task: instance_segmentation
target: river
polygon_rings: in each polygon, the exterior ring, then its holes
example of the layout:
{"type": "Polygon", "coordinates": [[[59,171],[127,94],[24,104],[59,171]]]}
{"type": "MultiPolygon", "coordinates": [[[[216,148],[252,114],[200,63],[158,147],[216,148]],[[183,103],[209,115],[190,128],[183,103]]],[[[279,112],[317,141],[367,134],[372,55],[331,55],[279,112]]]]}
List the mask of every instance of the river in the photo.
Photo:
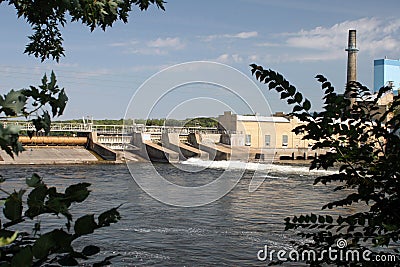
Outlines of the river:
{"type": "MultiPolygon", "coordinates": [[[[313,186],[313,180],[319,173],[309,172],[306,166],[274,166],[256,174],[267,178],[255,192],[249,193],[249,184],[254,172],[250,170],[245,172],[236,187],[229,193],[220,199],[204,206],[190,208],[174,207],[158,202],[142,191],[132,178],[126,165],[115,165],[28,166],[1,166],[1,174],[8,180],[4,185],[11,188],[23,185],[25,178],[35,172],[41,175],[47,184],[62,188],[74,183],[83,181],[91,183],[91,194],[85,203],[72,207],[76,219],[82,213],[99,213],[107,209],[123,204],[120,209],[122,217],[121,221],[109,227],[97,230],[95,234],[81,241],[80,245],[88,242],[100,246],[102,250],[101,256],[122,254],[113,259],[114,266],[266,266],[266,262],[260,262],[257,258],[257,252],[266,245],[275,248],[290,249],[290,241],[297,238],[294,232],[285,232],[283,222],[285,217],[302,213],[317,212],[323,204],[333,198],[332,187],[320,186],[313,186]]],[[[224,165],[215,165],[200,172],[187,172],[168,164],[154,164],[156,170],[171,182],[198,185],[199,181],[205,182],[210,181],[224,172],[224,165]]],[[[146,174],[151,163],[136,163],[132,166],[139,173],[146,174]]],[[[201,166],[199,161],[191,164],[201,166]]]]}

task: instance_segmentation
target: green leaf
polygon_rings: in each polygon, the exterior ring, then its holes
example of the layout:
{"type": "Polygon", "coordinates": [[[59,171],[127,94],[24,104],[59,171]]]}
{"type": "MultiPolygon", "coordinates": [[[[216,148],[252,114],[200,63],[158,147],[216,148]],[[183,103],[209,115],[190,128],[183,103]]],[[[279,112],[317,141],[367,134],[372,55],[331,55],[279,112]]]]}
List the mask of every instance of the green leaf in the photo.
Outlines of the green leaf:
{"type": "Polygon", "coordinates": [[[303,108],[301,106],[297,105],[295,107],[294,105],[293,112],[293,113],[299,111],[303,110],[303,108]]]}
{"type": "Polygon", "coordinates": [[[296,88],[294,86],[290,85],[287,90],[290,96],[294,96],[296,92],[296,88]]]}
{"type": "Polygon", "coordinates": [[[56,244],[55,240],[53,238],[52,232],[50,232],[40,236],[35,242],[32,248],[32,250],[33,254],[36,259],[42,259],[47,257],[51,248],[53,248],[56,244]]]}
{"type": "Polygon", "coordinates": [[[119,208],[114,208],[104,212],[99,216],[98,221],[99,227],[109,226],[112,223],[116,223],[121,217],[117,209],[119,208]]]}
{"type": "Polygon", "coordinates": [[[43,112],[42,116],[37,117],[37,118],[32,120],[32,122],[36,129],[36,131],[44,130],[46,135],[50,132],[51,120],[49,113],[46,111],[44,112],[43,112]]]}
{"type": "Polygon", "coordinates": [[[270,90],[271,90],[277,86],[277,84],[275,82],[271,81],[268,85],[270,90]]]}
{"type": "Polygon", "coordinates": [[[55,71],[52,71],[50,77],[50,81],[47,85],[47,89],[53,93],[58,93],[59,89],[58,90],[58,86],[56,86],[57,80],[56,81],[56,76],[54,72],[55,71]]]}
{"type": "Polygon", "coordinates": [[[47,188],[45,185],[41,185],[32,190],[29,194],[27,199],[28,209],[25,213],[25,215],[32,219],[42,213],[45,209],[44,202],[47,195],[47,188]]]}
{"type": "Polygon", "coordinates": [[[30,187],[36,187],[42,184],[42,179],[38,174],[34,173],[31,178],[26,177],[26,184],[30,187]]]}
{"type": "Polygon", "coordinates": [[[11,116],[22,115],[23,111],[24,111],[27,99],[24,95],[23,96],[22,90],[14,91],[15,90],[11,90],[6,94],[5,93],[4,97],[0,96],[0,111],[4,112],[6,116],[11,116]]]}
{"type": "Polygon", "coordinates": [[[77,202],[81,202],[83,201],[89,196],[90,192],[87,188],[90,186],[90,183],[79,183],[69,186],[70,187],[66,188],[65,193],[66,196],[72,203],[73,201],[77,202]]]}
{"type": "Polygon", "coordinates": [[[67,253],[72,251],[71,244],[72,240],[72,236],[61,229],[56,229],[44,234],[39,237],[35,242],[32,248],[33,255],[37,259],[42,259],[48,256],[50,252],[55,253],[53,252],[60,253],[67,253]]]}
{"type": "Polygon", "coordinates": [[[324,76],[319,74],[319,76],[318,74],[315,78],[321,83],[328,81],[327,80],[324,76]]]}
{"type": "Polygon", "coordinates": [[[65,89],[62,89],[58,96],[58,111],[57,115],[59,116],[63,114],[65,108],[68,101],[68,98],[64,90],[65,89]]]}
{"type": "MultiPolygon", "coordinates": [[[[396,224],[387,224],[383,223],[384,228],[388,231],[395,231],[399,230],[400,226],[396,224]]],[[[361,218],[359,218],[359,224],[361,225],[362,222],[363,221],[360,221],[361,218]]],[[[364,224],[362,224],[363,225],[365,224],[365,220],[364,219],[364,224]]]]}
{"type": "Polygon", "coordinates": [[[12,221],[16,221],[21,219],[22,217],[22,212],[23,208],[22,203],[22,194],[19,194],[15,192],[8,196],[7,198],[4,207],[3,212],[6,218],[12,221]]]}
{"type": "Polygon", "coordinates": [[[70,202],[68,201],[63,197],[50,197],[46,203],[46,208],[47,208],[57,215],[60,213],[67,216],[67,218],[69,213],[68,210],[69,205],[70,207],[70,202]]]}
{"type": "Polygon", "coordinates": [[[69,254],[67,255],[66,255],[57,261],[61,266],[77,266],[79,264],[77,260],[69,254]]]}
{"type": "Polygon", "coordinates": [[[333,219],[332,216],[326,215],[326,216],[325,220],[326,218],[326,223],[330,224],[333,223],[333,219]]]}
{"type": "Polygon", "coordinates": [[[302,94],[298,92],[297,92],[294,97],[295,101],[300,104],[302,102],[303,98],[302,94]]]}
{"type": "Polygon", "coordinates": [[[317,221],[317,216],[315,214],[311,214],[310,220],[312,223],[316,223],[317,221]]]}
{"type": "Polygon", "coordinates": [[[332,87],[332,86],[330,82],[324,82],[322,85],[322,89],[328,88],[332,87]]]}
{"type": "Polygon", "coordinates": [[[79,236],[93,233],[96,228],[98,228],[98,226],[95,221],[94,219],[94,215],[93,214],[91,215],[85,215],[77,219],[75,223],[74,228],[75,234],[79,236]]]}
{"type": "Polygon", "coordinates": [[[89,245],[83,248],[85,249],[82,250],[82,254],[84,254],[86,256],[92,256],[100,252],[100,248],[96,246],[92,245],[89,245]]]}
{"type": "Polygon", "coordinates": [[[303,109],[307,111],[309,111],[311,107],[311,104],[309,100],[307,99],[305,99],[303,103],[303,109]]]}
{"type": "Polygon", "coordinates": [[[33,254],[30,246],[26,246],[18,251],[13,257],[11,261],[11,267],[19,267],[32,266],[33,254]]]}
{"type": "Polygon", "coordinates": [[[284,92],[281,93],[281,99],[285,99],[289,97],[291,95],[289,93],[284,91],[284,92]]]}

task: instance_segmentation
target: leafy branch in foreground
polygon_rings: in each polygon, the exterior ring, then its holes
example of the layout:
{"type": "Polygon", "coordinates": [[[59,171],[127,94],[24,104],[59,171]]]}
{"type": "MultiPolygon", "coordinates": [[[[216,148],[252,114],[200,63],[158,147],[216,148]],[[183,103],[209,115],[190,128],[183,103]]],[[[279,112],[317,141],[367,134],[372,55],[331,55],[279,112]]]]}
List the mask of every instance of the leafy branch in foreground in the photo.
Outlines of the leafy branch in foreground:
{"type": "MultiPolygon", "coordinates": [[[[76,252],[71,244],[77,241],[80,237],[91,234],[97,229],[116,223],[121,217],[116,207],[100,214],[96,220],[94,214],[87,214],[76,219],[72,227],[73,217],[69,210],[72,205],[83,202],[89,195],[89,183],[80,183],[72,185],[66,188],[64,193],[58,192],[55,187],[48,187],[37,174],[33,174],[31,178],[26,179],[27,186],[31,189],[25,202],[24,196],[28,189],[23,189],[10,193],[2,189],[4,205],[2,223],[0,231],[0,266],[37,266],[48,264],[55,266],[73,266],[78,265],[80,261],[84,261],[97,254],[100,250],[99,246],[89,245],[76,252]],[[65,225],[43,233],[41,217],[47,220],[53,219],[52,223],[61,216],[66,219],[65,225]],[[32,233],[14,230],[18,224],[24,222],[32,222],[32,233]]],[[[102,266],[110,263],[111,256],[101,261],[92,266],[102,266]]]]}
{"type": "MultiPolygon", "coordinates": [[[[49,81],[46,74],[42,77],[42,84],[36,87],[31,85],[28,89],[12,90],[4,95],[0,95],[0,119],[25,118],[30,118],[37,131],[44,130],[45,134],[48,134],[50,130],[51,118],[48,109],[51,109],[51,113],[53,117],[62,115],[66,106],[68,99],[67,95],[65,93],[64,88],[60,88],[57,84],[57,80],[55,75],[52,71],[49,81]]],[[[22,145],[18,142],[19,128],[13,125],[6,125],[0,124],[0,148],[8,153],[7,154],[14,158],[14,152],[17,156],[19,152],[23,151],[22,145]]]]}
{"type": "Polygon", "coordinates": [[[63,1],[44,1],[22,0],[0,0],[0,4],[3,2],[7,2],[15,7],[18,17],[23,17],[30,25],[34,33],[29,37],[30,43],[26,46],[25,53],[40,58],[42,62],[43,60],[51,58],[57,61],[64,55],[63,40],[60,28],[65,26],[68,17],[72,22],[77,21],[87,26],[92,31],[96,28],[100,28],[105,31],[107,27],[111,27],[116,21],[120,20],[127,24],[129,14],[135,5],[142,11],[147,10],[150,5],[154,5],[163,10],[164,10],[164,0],[105,0],[89,1],[85,0],[63,1]]]}
{"type": "MultiPolygon", "coordinates": [[[[377,96],[372,95],[368,88],[357,82],[348,82],[344,94],[337,94],[329,81],[321,75],[316,76],[324,92],[324,101],[323,112],[310,113],[311,103],[280,74],[252,63],[251,70],[256,79],[268,86],[270,90],[276,90],[293,108],[291,115],[297,117],[306,123],[292,130],[297,134],[304,134],[304,139],[315,140],[313,148],[330,148],[336,152],[323,154],[312,160],[310,169],[320,168],[327,169],[335,165],[340,167],[336,173],[315,178],[314,184],[336,184],[335,191],[343,191],[337,200],[326,204],[321,208],[340,215],[310,214],[285,218],[286,230],[296,230],[301,237],[305,238],[305,243],[295,244],[300,252],[311,249],[321,254],[323,250],[336,247],[337,240],[342,239],[346,240],[348,245],[347,249],[364,250],[371,250],[374,256],[382,252],[378,247],[388,247],[395,256],[399,257],[398,243],[400,236],[400,137],[400,114],[397,112],[400,106],[400,96],[395,96],[392,105],[387,109],[379,109],[378,100],[391,89],[387,87],[381,88],[377,96]],[[349,98],[357,99],[353,104],[349,98]]],[[[347,262],[338,257],[336,260],[326,257],[306,261],[312,266],[327,264],[361,266],[374,266],[374,262],[347,262]]],[[[384,264],[399,265],[398,261],[384,264]]]]}

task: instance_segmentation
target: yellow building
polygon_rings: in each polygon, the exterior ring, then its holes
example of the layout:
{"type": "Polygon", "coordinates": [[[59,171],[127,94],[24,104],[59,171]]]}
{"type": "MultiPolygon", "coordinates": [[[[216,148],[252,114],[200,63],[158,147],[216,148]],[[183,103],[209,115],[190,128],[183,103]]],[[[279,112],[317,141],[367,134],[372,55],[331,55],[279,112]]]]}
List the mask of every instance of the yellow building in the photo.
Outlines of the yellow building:
{"type": "Polygon", "coordinates": [[[249,146],[252,148],[262,148],[266,149],[270,148],[279,149],[290,149],[309,148],[313,145],[307,140],[302,140],[303,135],[297,135],[291,131],[298,126],[304,124],[295,117],[287,117],[282,113],[269,117],[256,115],[252,116],[232,114],[232,112],[228,111],[218,117],[219,126],[220,130],[224,131],[232,136],[231,141],[231,146],[249,146]]]}

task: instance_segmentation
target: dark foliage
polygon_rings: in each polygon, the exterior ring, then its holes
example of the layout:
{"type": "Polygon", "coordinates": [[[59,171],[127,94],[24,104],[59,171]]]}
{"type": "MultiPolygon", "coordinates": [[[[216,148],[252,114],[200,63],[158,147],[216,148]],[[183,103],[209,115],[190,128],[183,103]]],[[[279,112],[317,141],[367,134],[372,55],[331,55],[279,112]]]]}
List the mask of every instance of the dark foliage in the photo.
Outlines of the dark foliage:
{"type": "MultiPolygon", "coordinates": [[[[280,74],[252,63],[251,70],[253,75],[261,82],[267,85],[270,90],[274,90],[281,94],[281,98],[287,101],[293,108],[291,115],[296,116],[307,124],[295,128],[293,132],[305,134],[303,138],[316,141],[312,149],[323,148],[330,148],[335,153],[328,153],[320,156],[312,161],[310,169],[328,169],[335,165],[341,167],[337,173],[318,177],[313,184],[332,184],[337,185],[335,190],[344,192],[348,196],[326,204],[321,209],[326,210],[334,210],[336,214],[343,208],[347,208],[347,215],[335,216],[320,214],[310,214],[291,217],[285,219],[286,230],[296,231],[304,239],[304,243],[296,245],[299,251],[312,250],[319,252],[329,248],[337,248],[336,243],[339,239],[347,240],[347,249],[370,250],[375,256],[382,252],[377,248],[384,247],[399,259],[398,243],[400,235],[400,140],[399,136],[400,116],[397,111],[400,105],[400,97],[395,97],[392,105],[385,112],[379,112],[378,99],[391,88],[381,88],[376,98],[372,97],[370,91],[364,86],[357,82],[348,83],[344,94],[337,94],[329,81],[321,75],[316,76],[324,92],[324,102],[323,111],[318,113],[311,113],[311,102],[306,98],[280,74]],[[353,105],[345,95],[357,99],[353,105]]],[[[307,262],[312,266],[319,266],[325,264],[330,264],[340,266],[376,266],[375,262],[348,262],[325,257],[312,261],[307,262]]],[[[399,264],[398,260],[396,262],[379,263],[389,266],[399,264]]]]}
{"type": "Polygon", "coordinates": [[[0,0],[0,3],[5,2],[15,7],[18,17],[23,17],[32,28],[33,34],[28,37],[30,41],[26,46],[25,52],[29,55],[33,55],[43,61],[50,58],[58,61],[64,55],[63,40],[60,27],[64,27],[68,20],[80,22],[88,27],[92,31],[98,27],[105,31],[107,27],[111,27],[117,21],[121,21],[127,23],[129,15],[135,5],[140,10],[147,10],[150,5],[154,5],[163,10],[164,10],[164,0],[94,0],[90,1],[84,0],[58,1],[36,0],[0,0]]]}
{"type": "MultiPolygon", "coordinates": [[[[33,174],[31,178],[26,178],[27,189],[23,189],[9,193],[4,190],[1,191],[8,196],[1,199],[4,203],[2,223],[0,231],[0,260],[1,266],[36,266],[50,264],[53,266],[66,266],[78,265],[80,261],[88,260],[90,256],[96,255],[100,251],[99,247],[92,245],[85,246],[82,251],[75,251],[72,244],[82,236],[92,234],[96,229],[107,226],[120,220],[120,215],[116,208],[107,211],[99,215],[96,221],[94,214],[85,215],[73,221],[73,217],[69,210],[72,205],[83,202],[89,196],[88,183],[81,183],[72,185],[66,188],[64,193],[60,192],[54,187],[49,187],[44,183],[39,175],[33,174]],[[42,223],[41,218],[45,218],[44,223],[50,218],[46,214],[50,215],[57,218],[61,217],[65,219],[65,225],[61,224],[59,228],[52,229],[42,229],[42,223]],[[28,221],[32,223],[32,233],[10,230],[17,228],[17,224],[28,221]],[[24,196],[28,189],[30,191],[25,202],[24,196]]],[[[106,259],[96,264],[102,264],[110,259],[106,259]]]]}

